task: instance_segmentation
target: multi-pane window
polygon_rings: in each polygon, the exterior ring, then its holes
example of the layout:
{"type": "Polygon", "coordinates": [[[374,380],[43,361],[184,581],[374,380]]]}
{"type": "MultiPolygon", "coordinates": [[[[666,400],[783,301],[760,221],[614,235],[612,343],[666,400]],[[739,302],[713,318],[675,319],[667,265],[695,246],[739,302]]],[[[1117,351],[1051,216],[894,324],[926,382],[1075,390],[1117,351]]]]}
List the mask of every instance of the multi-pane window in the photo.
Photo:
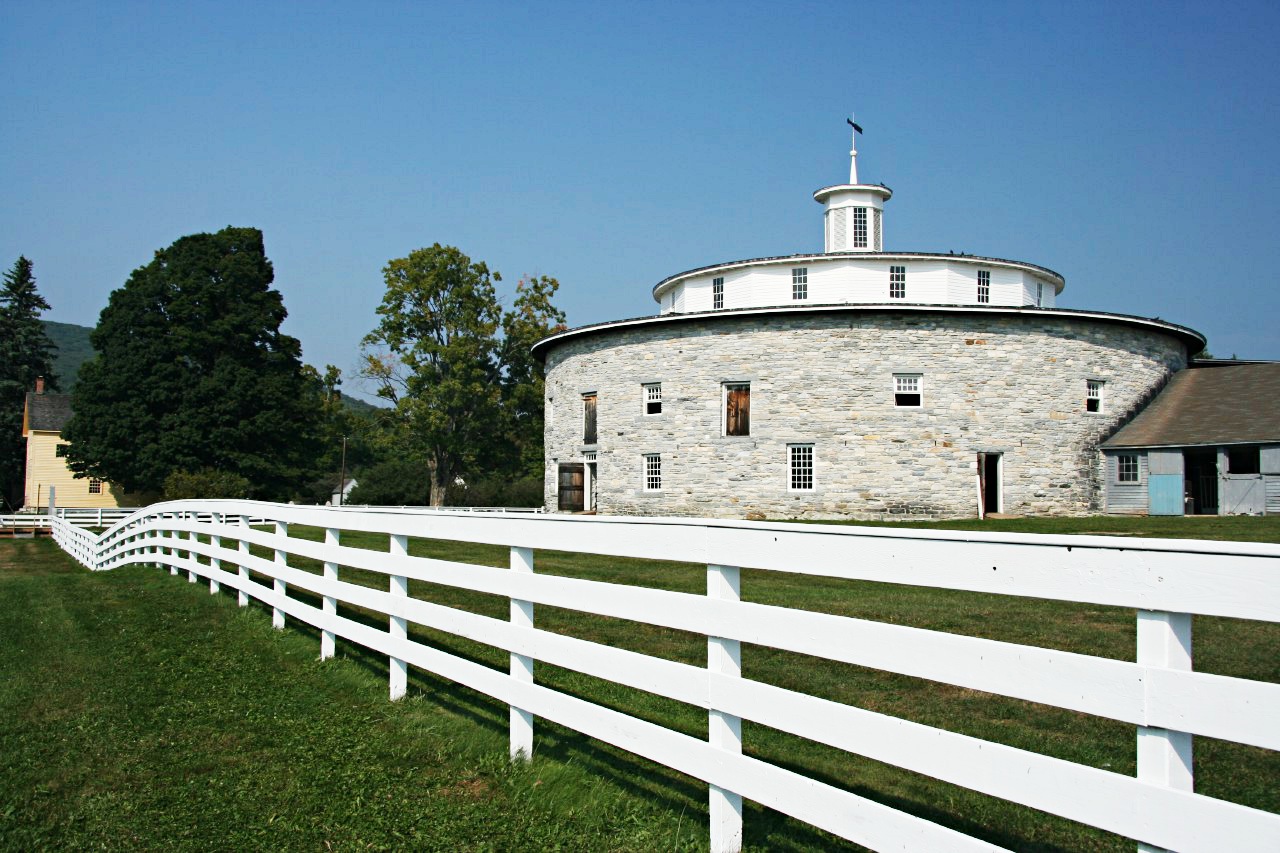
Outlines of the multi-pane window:
{"type": "Polygon", "coordinates": [[[1097,380],[1087,380],[1086,385],[1086,412],[1103,412],[1103,404],[1104,382],[1097,380]]]}
{"type": "Polygon", "coordinates": [[[788,446],[788,464],[789,486],[790,490],[814,490],[814,448],[812,444],[793,444],[788,446]]]}
{"type": "Polygon", "coordinates": [[[867,209],[864,207],[855,207],[853,210],[853,246],[856,248],[866,248],[868,235],[867,220],[867,209]]]}
{"type": "Polygon", "coordinates": [[[905,266],[890,266],[890,278],[889,297],[895,299],[901,299],[905,298],[906,272],[905,266]]]}
{"type": "Polygon", "coordinates": [[[1039,308],[1043,306],[1043,293],[1044,287],[1043,283],[1037,282],[1036,300],[1036,304],[1039,308]]]}
{"type": "Polygon", "coordinates": [[[57,458],[63,458],[67,456],[68,450],[69,445],[65,444],[60,444],[56,446],[55,454],[57,458]]]}
{"type": "Polygon", "coordinates": [[[1118,454],[1116,458],[1117,464],[1117,481],[1121,483],[1139,483],[1139,463],[1137,454],[1118,454]]]}
{"type": "Polygon", "coordinates": [[[101,494],[103,482],[97,479],[90,479],[88,489],[89,494],[101,494]]]}
{"type": "Polygon", "coordinates": [[[724,387],[724,435],[729,436],[748,436],[750,432],[750,383],[726,383],[724,387]]]}
{"type": "Polygon", "coordinates": [[[582,395],[583,409],[583,444],[593,445],[597,443],[597,397],[595,393],[582,395]]]}
{"type": "Polygon", "coordinates": [[[643,384],[644,408],[645,415],[657,415],[662,413],[662,388],[661,383],[643,384]]]}
{"type": "Polygon", "coordinates": [[[808,298],[807,279],[807,268],[792,268],[792,296],[794,300],[803,300],[808,298]]]}
{"type": "Polygon", "coordinates": [[[712,283],[712,291],[713,309],[723,309],[724,305],[724,281],[723,277],[715,277],[712,283]]]}
{"type": "Polygon", "coordinates": [[[990,303],[990,272],[986,270],[978,270],[977,302],[981,303],[990,303]]]}
{"type": "Polygon", "coordinates": [[[657,491],[662,489],[662,467],[660,454],[645,454],[643,458],[644,468],[644,491],[657,491]]]}
{"type": "Polygon", "coordinates": [[[922,374],[893,374],[894,388],[894,401],[896,407],[905,407],[918,408],[922,406],[922,374]]]}

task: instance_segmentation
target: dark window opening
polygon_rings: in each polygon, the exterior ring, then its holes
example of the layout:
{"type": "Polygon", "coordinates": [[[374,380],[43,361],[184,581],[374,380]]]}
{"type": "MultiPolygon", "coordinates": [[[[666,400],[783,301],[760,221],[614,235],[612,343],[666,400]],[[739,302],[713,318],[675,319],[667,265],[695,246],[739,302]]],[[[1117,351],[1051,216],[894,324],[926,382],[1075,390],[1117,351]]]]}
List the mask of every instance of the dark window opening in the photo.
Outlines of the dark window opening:
{"type": "Polygon", "coordinates": [[[561,464],[558,468],[558,509],[562,511],[577,512],[583,511],[585,502],[585,473],[583,464],[561,464]]]}
{"type": "Polygon", "coordinates": [[[1227,468],[1229,474],[1260,474],[1260,447],[1252,447],[1228,448],[1227,453],[1228,461],[1227,468]]]}

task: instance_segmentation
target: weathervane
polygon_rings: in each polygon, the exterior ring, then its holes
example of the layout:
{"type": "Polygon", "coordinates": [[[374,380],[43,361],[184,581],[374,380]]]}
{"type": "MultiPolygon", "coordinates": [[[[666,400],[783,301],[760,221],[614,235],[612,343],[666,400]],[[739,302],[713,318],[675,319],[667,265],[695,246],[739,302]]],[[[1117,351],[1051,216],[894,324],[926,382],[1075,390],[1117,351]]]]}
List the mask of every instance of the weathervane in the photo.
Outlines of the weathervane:
{"type": "Polygon", "coordinates": [[[857,186],[858,182],[856,164],[856,136],[864,131],[854,120],[854,113],[846,120],[853,130],[850,155],[851,159],[850,176],[849,183],[857,186]]]}

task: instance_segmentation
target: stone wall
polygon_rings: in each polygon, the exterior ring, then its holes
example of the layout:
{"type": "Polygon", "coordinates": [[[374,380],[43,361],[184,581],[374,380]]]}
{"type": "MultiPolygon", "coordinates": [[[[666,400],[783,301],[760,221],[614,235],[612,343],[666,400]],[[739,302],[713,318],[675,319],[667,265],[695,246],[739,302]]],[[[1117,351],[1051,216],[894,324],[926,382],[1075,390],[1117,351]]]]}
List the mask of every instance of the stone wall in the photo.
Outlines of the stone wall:
{"type": "Polygon", "coordinates": [[[546,499],[549,510],[557,508],[557,464],[582,461],[584,451],[596,451],[597,507],[600,513],[789,518],[974,517],[978,511],[977,453],[1002,453],[1003,512],[1020,515],[1076,515],[1101,511],[1103,495],[1099,444],[1186,364],[1186,348],[1177,336],[1150,327],[1056,314],[954,314],[924,310],[882,313],[834,309],[829,312],[715,317],[596,330],[551,345],[547,357],[546,499]],[[751,382],[751,423],[748,437],[723,436],[722,385],[726,382],[751,382]],[[814,490],[789,490],[788,444],[811,443],[814,448],[814,490]],[[921,373],[924,405],[919,410],[894,407],[894,373],[921,373]],[[593,448],[582,444],[582,393],[598,394],[598,442],[593,448]],[[661,454],[662,489],[644,490],[643,454],[661,454]],[[1103,413],[1085,412],[1086,379],[1106,381],[1103,413]],[[645,415],[642,384],[662,382],[663,404],[661,415],[645,415]]]}

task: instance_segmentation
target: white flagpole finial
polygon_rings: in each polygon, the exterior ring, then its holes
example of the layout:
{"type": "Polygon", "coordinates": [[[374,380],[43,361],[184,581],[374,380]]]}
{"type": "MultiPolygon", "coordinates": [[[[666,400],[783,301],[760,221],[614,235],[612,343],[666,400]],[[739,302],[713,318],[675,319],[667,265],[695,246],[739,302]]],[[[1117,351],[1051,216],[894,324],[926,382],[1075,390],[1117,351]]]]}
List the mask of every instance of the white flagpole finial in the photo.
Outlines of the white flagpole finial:
{"type": "Polygon", "coordinates": [[[858,132],[858,127],[855,121],[856,114],[852,113],[848,121],[851,126],[851,148],[850,155],[851,159],[849,184],[854,185],[858,184],[856,160],[857,153],[856,148],[856,140],[858,132]]]}

